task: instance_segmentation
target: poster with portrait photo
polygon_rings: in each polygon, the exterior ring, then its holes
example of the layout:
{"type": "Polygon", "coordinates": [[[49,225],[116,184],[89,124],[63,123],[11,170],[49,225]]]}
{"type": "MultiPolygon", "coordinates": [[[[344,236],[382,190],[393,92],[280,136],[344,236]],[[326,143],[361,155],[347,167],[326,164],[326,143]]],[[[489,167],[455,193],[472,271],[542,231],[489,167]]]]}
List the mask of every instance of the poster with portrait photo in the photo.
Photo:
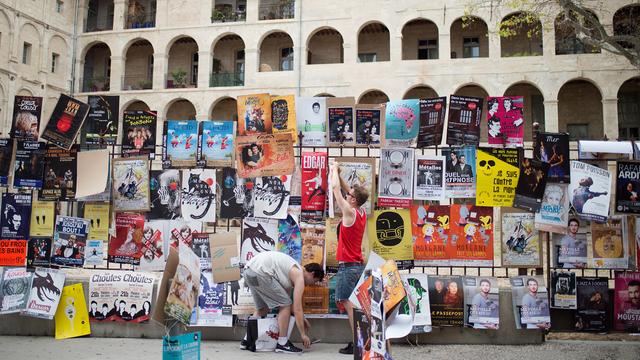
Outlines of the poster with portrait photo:
{"type": "Polygon", "coordinates": [[[564,234],[553,234],[552,241],[552,250],[554,266],[560,268],[568,269],[575,268],[586,268],[588,259],[588,248],[586,231],[587,227],[577,218],[570,218],[564,234]],[[584,227],[581,229],[581,224],[584,227]]]}
{"type": "Polygon", "coordinates": [[[409,208],[413,198],[413,188],[414,150],[409,148],[383,148],[380,152],[380,164],[378,188],[378,206],[383,207],[394,207],[409,208]]]}
{"type": "Polygon", "coordinates": [[[476,186],[475,182],[476,172],[476,148],[471,146],[456,148],[442,148],[441,153],[445,158],[445,193],[447,198],[471,198],[476,196],[476,186]]]}
{"type": "Polygon", "coordinates": [[[11,163],[13,154],[13,139],[0,139],[0,186],[7,186],[9,183],[9,175],[11,167],[11,163]]]}
{"type": "Polygon", "coordinates": [[[150,199],[150,210],[146,215],[147,220],[165,219],[172,220],[181,218],[181,177],[180,170],[170,169],[166,170],[150,170],[149,175],[150,199]]]}
{"type": "Polygon", "coordinates": [[[45,151],[44,166],[43,185],[39,192],[39,199],[45,201],[67,201],[75,198],[75,194],[77,175],[77,158],[78,146],[72,146],[70,150],[63,149],[53,145],[48,145],[45,151]]]}
{"type": "Polygon", "coordinates": [[[615,208],[618,213],[640,214],[640,162],[636,162],[618,161],[616,164],[616,185],[615,208]]]}
{"type": "Polygon", "coordinates": [[[0,218],[0,239],[25,240],[29,239],[31,213],[32,207],[31,208],[32,197],[31,193],[10,193],[6,192],[2,194],[2,200],[0,218]]]}
{"type": "Polygon", "coordinates": [[[413,204],[411,207],[411,219],[414,260],[416,266],[449,266],[450,254],[448,245],[451,241],[450,236],[450,205],[423,205],[413,204]]]}
{"type": "Polygon", "coordinates": [[[114,211],[139,211],[146,212],[150,210],[149,187],[149,160],[143,157],[135,157],[133,158],[117,158],[112,160],[112,200],[114,211]]]}
{"type": "Polygon", "coordinates": [[[385,260],[395,260],[399,269],[405,269],[412,268],[414,264],[413,246],[411,228],[411,217],[409,209],[397,209],[395,210],[375,210],[372,216],[367,219],[367,234],[371,251],[377,254],[385,260]]]}
{"type": "Polygon", "coordinates": [[[355,144],[354,129],[354,109],[355,101],[353,97],[346,97],[342,98],[326,98],[328,129],[328,146],[339,146],[343,145],[347,146],[351,146],[355,144]]]}
{"type": "Polygon", "coordinates": [[[519,276],[509,278],[511,284],[513,309],[517,329],[540,329],[544,330],[549,329],[551,324],[548,292],[542,276],[519,276]]]}
{"type": "Polygon", "coordinates": [[[27,267],[33,267],[44,266],[46,267],[50,265],[52,244],[53,240],[51,237],[30,237],[29,239],[27,251],[27,267]]]}
{"type": "Polygon", "coordinates": [[[451,326],[462,327],[464,323],[464,294],[462,276],[444,276],[428,275],[428,290],[431,313],[432,326],[451,326]]]}
{"type": "Polygon", "coordinates": [[[465,302],[464,311],[465,326],[477,329],[488,329],[497,330],[499,327],[499,314],[500,310],[499,303],[499,287],[497,279],[492,277],[477,277],[467,276],[463,278],[464,282],[464,298],[465,302]]]}
{"type": "Polygon", "coordinates": [[[286,95],[284,96],[271,96],[271,110],[272,132],[274,133],[287,133],[291,134],[294,144],[297,143],[297,128],[295,103],[295,99],[294,95],[286,95]]]}
{"type": "Polygon", "coordinates": [[[253,199],[254,178],[238,178],[236,175],[236,169],[232,168],[224,168],[222,171],[222,176],[220,180],[221,195],[220,206],[220,217],[224,219],[252,217],[254,204],[253,199]]]}
{"type": "Polygon", "coordinates": [[[488,142],[490,146],[520,147],[523,147],[524,129],[524,100],[523,96],[505,96],[503,97],[487,97],[488,142]]]}
{"type": "Polygon", "coordinates": [[[272,134],[271,96],[265,92],[260,94],[244,95],[238,96],[237,101],[238,127],[238,135],[242,136],[264,134],[272,134]]]}
{"type": "Polygon", "coordinates": [[[142,253],[140,259],[140,269],[144,271],[160,271],[164,270],[169,247],[168,245],[168,241],[166,221],[160,220],[153,220],[144,222],[142,253]]]}
{"type": "Polygon", "coordinates": [[[569,190],[572,205],[579,217],[587,220],[591,220],[601,222],[605,222],[609,214],[609,210],[611,194],[611,173],[607,170],[583,162],[575,161],[571,161],[571,180],[569,190]]]}
{"type": "Polygon", "coordinates": [[[449,232],[451,239],[447,244],[450,261],[450,266],[478,266],[489,267],[493,266],[493,208],[471,205],[453,204],[450,208],[450,227],[449,232]]]}
{"type": "Polygon", "coordinates": [[[591,241],[590,245],[592,257],[589,260],[589,267],[597,269],[629,269],[629,239],[627,231],[627,224],[625,216],[615,216],[609,218],[606,223],[591,222],[591,241]]]}
{"type": "Polygon", "coordinates": [[[190,247],[193,239],[193,234],[201,232],[203,224],[201,221],[186,221],[181,219],[172,221],[164,220],[166,225],[165,237],[167,242],[171,248],[177,249],[181,243],[190,247]]]}
{"type": "Polygon", "coordinates": [[[245,178],[261,176],[268,176],[291,175],[294,170],[294,155],[292,139],[290,134],[284,133],[283,134],[240,136],[236,138],[235,151],[237,162],[237,176],[241,178],[245,178]]]}
{"type": "Polygon", "coordinates": [[[481,118],[484,99],[475,97],[450,95],[449,108],[449,113],[447,127],[447,139],[446,143],[449,145],[472,145],[477,146],[479,143],[481,118]]]}
{"type": "Polygon", "coordinates": [[[515,197],[513,203],[513,207],[519,208],[533,212],[536,212],[540,209],[546,186],[549,163],[542,162],[534,159],[527,158],[523,158],[520,164],[520,173],[515,191],[515,197]]]}
{"type": "Polygon", "coordinates": [[[122,156],[126,157],[133,156],[147,155],[149,158],[153,159],[155,155],[157,111],[132,110],[130,111],[124,111],[123,115],[122,138],[122,156]]]}
{"type": "Polygon", "coordinates": [[[534,214],[530,213],[504,213],[502,216],[502,232],[501,251],[502,267],[538,267],[542,266],[542,248],[539,237],[539,233],[534,226],[534,214]]]}
{"type": "Polygon", "coordinates": [[[313,147],[321,147],[326,146],[326,118],[327,114],[325,97],[296,97],[296,118],[298,125],[298,130],[301,130],[303,136],[301,142],[302,146],[313,147]]]}
{"type": "Polygon", "coordinates": [[[89,322],[106,322],[111,321],[131,323],[143,323],[148,322],[151,316],[151,307],[153,300],[153,287],[155,280],[155,276],[149,273],[137,271],[115,271],[103,270],[92,273],[89,279],[89,322]]]}
{"type": "Polygon", "coordinates": [[[614,308],[614,330],[631,332],[635,333],[640,332],[640,272],[623,271],[625,272],[615,272],[614,308]]]}
{"type": "MultiPolygon", "coordinates": [[[[423,333],[430,332],[432,323],[431,318],[431,311],[429,302],[428,281],[427,274],[421,273],[414,273],[410,274],[400,274],[400,275],[408,294],[411,295],[415,305],[415,316],[413,320],[411,333],[423,333]]],[[[406,298],[401,301],[400,306],[399,314],[407,315],[411,312],[409,308],[410,306],[406,298]]]]}
{"type": "Polygon", "coordinates": [[[423,155],[415,153],[415,169],[413,199],[418,200],[430,200],[445,201],[445,192],[444,188],[445,182],[445,165],[446,161],[444,156],[423,155]]]}
{"type": "Polygon", "coordinates": [[[406,100],[400,100],[387,102],[385,110],[384,135],[384,145],[390,147],[409,147],[416,144],[420,126],[420,105],[418,99],[410,99],[406,100]]]}
{"type": "Polygon", "coordinates": [[[195,167],[197,162],[198,124],[196,120],[181,121],[175,120],[168,120],[164,122],[163,137],[163,158],[162,165],[164,169],[171,168],[182,168],[195,167]]]}
{"type": "Polygon", "coordinates": [[[278,226],[279,222],[277,219],[259,218],[244,218],[243,220],[241,244],[241,253],[240,264],[243,265],[256,255],[262,252],[272,251],[276,249],[276,244],[278,240],[278,226]]]}
{"type": "Polygon", "coordinates": [[[551,308],[566,309],[577,309],[576,286],[576,275],[574,272],[560,271],[553,271],[551,274],[551,283],[550,287],[551,291],[551,308]]]}
{"type": "Polygon", "coordinates": [[[200,121],[198,131],[198,151],[197,158],[199,167],[215,167],[232,166],[234,159],[234,141],[237,121],[200,121]]]}
{"type": "Polygon", "coordinates": [[[442,141],[444,125],[446,114],[446,97],[436,97],[438,98],[424,99],[419,99],[420,113],[420,124],[417,142],[417,148],[423,148],[431,146],[436,146],[440,145],[442,141]]]}
{"type": "Polygon", "coordinates": [[[14,99],[14,104],[10,136],[13,139],[37,141],[39,137],[39,130],[42,108],[42,97],[26,96],[20,96],[16,95],[14,99]]]}
{"type": "Polygon", "coordinates": [[[45,142],[27,141],[17,141],[13,174],[13,186],[17,187],[42,188],[43,182],[43,175],[45,160],[45,142]]]}
{"type": "Polygon", "coordinates": [[[89,220],[83,218],[63,216],[57,216],[54,233],[52,254],[51,259],[51,263],[56,265],[82,267],[84,263],[85,251],[86,243],[89,231],[89,220]]]}
{"type": "Polygon", "coordinates": [[[565,234],[568,220],[570,206],[568,190],[568,184],[547,183],[539,210],[535,214],[535,228],[540,231],[545,231],[560,234],[565,234]]]}
{"type": "Polygon", "coordinates": [[[215,222],[216,220],[217,199],[216,194],[216,173],[215,169],[186,169],[182,171],[182,178],[180,202],[181,202],[181,213],[183,218],[188,221],[215,222]]]}
{"type": "Polygon", "coordinates": [[[278,219],[287,219],[287,210],[291,193],[291,176],[283,175],[281,176],[270,176],[256,177],[253,190],[254,205],[254,209],[253,213],[254,217],[278,219]]]}
{"type": "Polygon", "coordinates": [[[116,213],[115,220],[115,234],[110,237],[108,248],[108,262],[124,264],[139,265],[142,252],[144,223],[145,223],[144,215],[132,213],[116,213]]]}
{"type": "Polygon", "coordinates": [[[378,147],[381,143],[381,124],[384,124],[385,105],[379,104],[355,104],[355,127],[356,131],[355,135],[356,141],[356,146],[367,146],[378,147]]]}
{"type": "Polygon", "coordinates": [[[92,148],[98,147],[103,148],[115,144],[117,140],[119,119],[119,96],[93,95],[88,96],[89,111],[81,132],[81,143],[92,148]]]}
{"type": "Polygon", "coordinates": [[[81,129],[89,110],[89,105],[68,96],[64,94],[60,94],[58,101],[46,126],[42,135],[42,139],[46,140],[55,145],[68,150],[75,142],[75,140],[81,129]]]}
{"type": "Polygon", "coordinates": [[[540,161],[545,162],[549,164],[547,183],[570,183],[570,163],[569,140],[569,134],[565,133],[548,133],[542,132],[537,135],[534,145],[533,158],[540,161]]]}
{"type": "Polygon", "coordinates": [[[587,331],[602,332],[607,330],[608,314],[610,308],[611,300],[609,294],[609,279],[606,277],[576,277],[577,291],[577,308],[575,325],[575,329],[581,331],[587,331]]]}

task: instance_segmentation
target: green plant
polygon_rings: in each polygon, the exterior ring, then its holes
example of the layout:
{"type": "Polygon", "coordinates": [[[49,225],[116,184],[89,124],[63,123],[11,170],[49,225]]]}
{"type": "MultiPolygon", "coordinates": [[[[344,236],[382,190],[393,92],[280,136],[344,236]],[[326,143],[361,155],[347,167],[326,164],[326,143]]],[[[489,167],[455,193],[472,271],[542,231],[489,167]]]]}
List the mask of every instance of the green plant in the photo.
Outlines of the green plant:
{"type": "Polygon", "coordinates": [[[170,73],[173,78],[176,86],[179,86],[184,87],[186,84],[186,75],[187,75],[186,71],[181,68],[179,68],[174,71],[170,73]]]}
{"type": "Polygon", "coordinates": [[[138,85],[139,85],[140,89],[150,89],[152,86],[152,82],[149,80],[143,80],[141,81],[140,81],[138,85]]]}
{"type": "Polygon", "coordinates": [[[224,23],[225,17],[225,13],[217,9],[213,9],[212,17],[212,21],[223,21],[224,23]]]}

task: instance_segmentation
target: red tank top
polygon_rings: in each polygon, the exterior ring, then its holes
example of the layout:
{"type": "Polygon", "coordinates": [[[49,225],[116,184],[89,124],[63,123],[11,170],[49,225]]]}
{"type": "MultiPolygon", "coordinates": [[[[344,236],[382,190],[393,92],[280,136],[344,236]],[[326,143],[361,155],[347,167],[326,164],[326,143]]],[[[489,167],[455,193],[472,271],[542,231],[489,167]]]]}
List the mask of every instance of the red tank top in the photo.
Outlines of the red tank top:
{"type": "Polygon", "coordinates": [[[364,262],[361,247],[366,224],[366,214],[362,208],[358,208],[356,212],[354,223],[347,228],[341,221],[338,240],[338,245],[336,257],[338,261],[345,262],[364,262]]]}

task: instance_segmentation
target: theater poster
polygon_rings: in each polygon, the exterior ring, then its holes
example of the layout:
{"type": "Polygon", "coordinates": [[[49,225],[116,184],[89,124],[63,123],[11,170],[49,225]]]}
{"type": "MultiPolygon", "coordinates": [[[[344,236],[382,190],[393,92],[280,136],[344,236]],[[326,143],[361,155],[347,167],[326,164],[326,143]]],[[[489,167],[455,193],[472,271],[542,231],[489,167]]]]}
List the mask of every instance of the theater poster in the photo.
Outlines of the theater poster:
{"type": "Polygon", "coordinates": [[[546,330],[550,328],[551,321],[550,316],[549,295],[542,276],[518,276],[509,279],[511,284],[513,309],[517,329],[537,329],[546,330]]]}
{"type": "Polygon", "coordinates": [[[15,96],[10,136],[13,139],[37,141],[39,136],[39,130],[42,108],[42,97],[24,96],[15,96]]]}
{"type": "Polygon", "coordinates": [[[611,300],[609,294],[609,279],[606,277],[576,277],[577,289],[577,308],[575,326],[576,330],[585,331],[603,332],[607,330],[607,321],[611,300]]]}
{"type": "Polygon", "coordinates": [[[383,207],[394,207],[409,208],[413,198],[413,177],[414,159],[413,161],[414,150],[409,148],[383,148],[380,154],[380,164],[378,188],[378,206],[383,207]]]}
{"type": "MultiPolygon", "coordinates": [[[[338,226],[341,222],[340,216],[335,218],[327,218],[325,222],[325,265],[327,273],[336,273],[338,270],[339,263],[336,258],[337,254],[338,238],[337,230],[338,226]]],[[[363,247],[365,242],[365,239],[363,239],[363,247]]]]}
{"type": "Polygon", "coordinates": [[[445,193],[447,198],[472,198],[476,196],[476,186],[475,182],[476,176],[476,148],[472,146],[455,148],[442,148],[441,153],[445,158],[445,193]]]}
{"type": "Polygon", "coordinates": [[[581,218],[592,221],[605,222],[609,215],[609,209],[611,194],[611,173],[607,170],[583,162],[575,161],[571,161],[571,180],[569,190],[572,205],[576,212],[581,218]]]}
{"type": "Polygon", "coordinates": [[[523,96],[506,96],[502,97],[488,97],[487,100],[488,141],[490,145],[512,147],[522,147],[524,135],[524,100],[523,96]]]}
{"type": "Polygon", "coordinates": [[[564,184],[548,183],[546,187],[539,211],[535,213],[535,228],[540,231],[545,231],[560,234],[566,234],[570,204],[568,190],[568,184],[564,184]]]}
{"type": "Polygon", "coordinates": [[[620,216],[615,216],[608,219],[606,223],[591,222],[591,244],[592,256],[589,264],[591,268],[612,269],[625,269],[629,268],[629,240],[627,228],[626,217],[620,216]]]}
{"type": "Polygon", "coordinates": [[[268,176],[291,175],[294,169],[294,156],[292,139],[290,134],[283,134],[240,136],[236,138],[237,177],[244,178],[262,176],[268,176]]]}
{"type": "Polygon", "coordinates": [[[92,147],[104,147],[113,145],[117,141],[119,118],[119,96],[91,95],[88,97],[89,111],[81,132],[81,138],[83,143],[92,147]]]}
{"type": "Polygon", "coordinates": [[[278,229],[279,221],[276,219],[262,218],[253,217],[255,218],[247,218],[243,219],[243,223],[241,243],[241,253],[240,264],[244,265],[256,255],[261,252],[274,251],[278,240],[278,229]]]}
{"type": "Polygon", "coordinates": [[[481,118],[484,99],[475,97],[468,97],[450,95],[448,123],[447,126],[447,139],[446,143],[449,145],[472,145],[477,146],[479,143],[481,118]]]}
{"type": "Polygon", "coordinates": [[[171,120],[164,122],[163,139],[163,168],[195,167],[197,161],[196,157],[198,144],[198,122],[194,120],[183,121],[171,120]]]}
{"type": "Polygon", "coordinates": [[[392,147],[407,147],[416,144],[417,137],[420,127],[420,104],[418,99],[411,99],[407,100],[401,100],[388,102],[386,106],[385,115],[384,142],[385,146],[392,147]]]}
{"type": "Polygon", "coordinates": [[[420,113],[420,124],[417,142],[417,148],[423,148],[433,146],[437,146],[441,144],[442,140],[446,111],[446,97],[437,97],[439,98],[425,99],[419,99],[420,113]]]}
{"type": "Polygon", "coordinates": [[[298,129],[302,132],[303,136],[301,141],[302,146],[315,147],[319,147],[326,146],[326,135],[327,131],[326,124],[326,118],[327,114],[326,105],[326,98],[322,97],[296,97],[296,117],[298,124],[298,129]]]}
{"type": "Polygon", "coordinates": [[[562,271],[553,271],[551,274],[551,307],[561,309],[571,309],[575,310],[577,308],[576,287],[576,275],[574,272],[562,271]]]}
{"type": "Polygon", "coordinates": [[[488,329],[497,330],[499,327],[499,314],[500,310],[499,303],[499,287],[497,279],[493,277],[486,277],[464,276],[464,297],[465,301],[464,314],[465,312],[464,322],[465,326],[477,329],[488,329]]]}
{"type": "Polygon", "coordinates": [[[164,219],[173,220],[181,217],[181,195],[182,191],[181,184],[181,177],[180,170],[174,169],[169,169],[165,170],[152,170],[149,172],[150,196],[150,211],[146,213],[147,220],[164,219]]]}
{"type": "Polygon", "coordinates": [[[112,160],[112,184],[113,210],[117,212],[120,211],[139,211],[146,212],[150,210],[149,181],[149,161],[143,157],[137,157],[135,158],[118,158],[112,160]]]}
{"type": "Polygon", "coordinates": [[[10,193],[6,192],[2,194],[2,200],[0,218],[0,239],[25,240],[29,239],[32,204],[32,197],[31,193],[10,193]]]}
{"type": "MultiPolygon", "coordinates": [[[[343,158],[336,158],[340,168],[340,177],[345,180],[345,181],[348,186],[352,186],[356,184],[361,186],[368,190],[369,194],[367,201],[363,206],[368,216],[372,214],[374,198],[374,184],[376,171],[375,170],[375,159],[371,158],[341,157],[343,158]]],[[[336,217],[341,214],[339,207],[334,204],[336,217]]]]}
{"type": "Polygon", "coordinates": [[[451,239],[449,243],[451,256],[450,265],[455,266],[479,266],[488,267],[493,266],[493,208],[480,206],[453,204],[451,208],[450,228],[449,232],[451,239]]]}
{"type": "Polygon", "coordinates": [[[45,152],[45,161],[43,178],[44,182],[41,190],[39,190],[39,199],[46,201],[65,201],[75,198],[75,194],[77,175],[77,154],[78,150],[77,146],[72,146],[70,150],[62,149],[53,145],[48,145],[45,152]]]}
{"type": "Polygon", "coordinates": [[[104,270],[91,273],[89,280],[89,321],[94,322],[103,322],[112,321],[134,323],[143,323],[148,322],[151,316],[151,307],[153,300],[153,287],[155,280],[155,276],[149,273],[137,271],[115,271],[104,270]]]}
{"type": "Polygon", "coordinates": [[[142,252],[144,225],[145,220],[144,215],[132,213],[117,213],[115,219],[115,234],[110,237],[108,249],[108,258],[109,262],[119,263],[124,264],[139,265],[142,252]]]}
{"type": "Polygon", "coordinates": [[[325,265],[325,233],[326,229],[324,224],[308,224],[302,223],[300,227],[302,242],[302,258],[300,264],[304,266],[311,263],[317,263],[324,267],[325,265]]]}
{"type": "Polygon", "coordinates": [[[271,98],[269,94],[263,93],[262,94],[244,95],[238,96],[237,101],[238,127],[238,135],[240,136],[264,134],[272,134],[272,125],[271,102],[271,98]]]}
{"type": "Polygon", "coordinates": [[[53,242],[53,247],[51,259],[51,263],[57,265],[82,267],[84,263],[85,251],[86,243],[89,231],[89,220],[83,218],[63,216],[57,216],[56,221],[53,242]]]}
{"type": "Polygon", "coordinates": [[[55,314],[60,301],[60,297],[64,286],[66,274],[63,270],[46,268],[36,268],[33,274],[29,296],[26,309],[22,314],[28,316],[52,320],[55,314]]]}
{"type": "Polygon", "coordinates": [[[414,258],[416,266],[449,266],[450,253],[448,245],[451,241],[450,230],[450,205],[419,205],[415,204],[411,206],[411,218],[414,258]]]}
{"type": "Polygon", "coordinates": [[[257,217],[277,219],[286,219],[289,203],[291,196],[291,175],[282,175],[280,176],[264,176],[256,178],[253,191],[254,201],[254,216],[257,217]]]}
{"type": "Polygon", "coordinates": [[[326,152],[303,152],[301,162],[302,190],[301,188],[302,211],[311,211],[323,213],[326,206],[326,200],[329,192],[328,185],[328,156],[326,152]]]}
{"type": "Polygon", "coordinates": [[[632,332],[636,333],[640,331],[640,272],[623,271],[625,272],[616,272],[615,277],[614,304],[614,329],[620,331],[632,332]]]}
{"type": "Polygon", "coordinates": [[[203,167],[215,167],[232,166],[234,158],[234,140],[237,122],[233,121],[200,121],[198,131],[198,153],[197,151],[198,166],[203,167]]]}
{"type": "Polygon", "coordinates": [[[378,147],[381,143],[381,125],[384,124],[385,106],[384,104],[377,105],[375,104],[356,104],[355,109],[355,130],[356,146],[367,146],[378,147]]]}
{"type": "Polygon", "coordinates": [[[542,132],[537,135],[534,145],[533,158],[540,161],[545,162],[549,164],[548,177],[548,183],[570,183],[570,164],[569,141],[569,134],[565,133],[548,133],[542,132]]]}
{"type": "Polygon", "coordinates": [[[253,198],[254,178],[247,178],[245,179],[236,177],[236,169],[232,168],[223,168],[220,184],[221,189],[220,212],[220,217],[224,219],[249,217],[253,217],[253,198]]]}
{"type": "Polygon", "coordinates": [[[520,164],[520,174],[515,192],[515,196],[513,206],[525,210],[536,212],[540,209],[547,181],[548,164],[534,159],[524,158],[520,164]]]}
{"type": "Polygon", "coordinates": [[[190,221],[215,222],[216,218],[217,199],[216,194],[216,171],[213,169],[195,169],[182,170],[182,192],[180,198],[181,215],[185,220],[190,221]]]}
{"type": "MultiPolygon", "coordinates": [[[[44,266],[46,267],[50,265],[52,242],[53,240],[51,236],[49,237],[31,237],[28,242],[27,257],[27,267],[35,267],[44,266]]],[[[0,255],[0,264],[2,264],[1,260],[2,258],[0,255]]],[[[22,266],[25,262],[21,262],[20,265],[22,266]]],[[[18,244],[23,242],[18,240],[18,244]]],[[[6,242],[10,242],[10,240],[6,240],[6,242]]],[[[5,245],[0,245],[2,248],[5,245]]]]}
{"type": "Polygon", "coordinates": [[[413,199],[418,200],[430,200],[445,201],[445,165],[446,161],[444,156],[439,156],[423,155],[416,153],[414,167],[415,171],[414,182],[413,199]]]}
{"type": "MultiPolygon", "coordinates": [[[[498,154],[487,151],[489,149],[478,149],[476,162],[477,170],[477,191],[476,204],[483,206],[512,206],[515,196],[515,191],[518,183],[519,173],[519,169],[517,166],[517,159],[512,161],[514,153],[510,152],[505,154],[504,156],[509,156],[509,162],[505,161],[502,154],[498,154]]],[[[501,152],[505,152],[510,149],[497,149],[501,152]]]]}
{"type": "Polygon", "coordinates": [[[383,258],[389,260],[395,260],[400,268],[409,268],[413,267],[413,261],[414,257],[413,252],[412,236],[410,227],[411,221],[410,209],[399,209],[397,210],[378,210],[374,211],[374,215],[367,220],[367,229],[371,250],[383,258]]]}
{"type": "Polygon", "coordinates": [[[53,111],[50,119],[46,126],[42,135],[42,139],[46,140],[55,145],[68,150],[73,145],[78,134],[84,122],[89,110],[89,105],[61,93],[59,99],[53,111]]]}
{"type": "MultiPolygon", "coordinates": [[[[431,311],[429,301],[429,293],[428,276],[423,273],[414,273],[410,274],[402,274],[400,275],[407,293],[411,296],[415,306],[415,316],[413,320],[411,333],[425,333],[431,331],[431,311]]],[[[411,313],[410,306],[406,298],[401,301],[400,306],[399,314],[408,315],[411,313]]]]}
{"type": "MultiPolygon", "coordinates": [[[[301,228],[292,215],[288,215],[286,219],[282,219],[278,221],[278,237],[276,247],[276,251],[278,251],[287,254],[299,263],[301,262],[302,258],[303,235],[301,233],[301,228]]],[[[322,232],[322,239],[324,243],[324,229],[322,232]]],[[[324,251],[324,246],[322,248],[324,251]]]]}
{"type": "Polygon", "coordinates": [[[55,321],[55,337],[57,340],[90,335],[91,331],[89,321],[88,313],[82,283],[76,283],[76,284],[65,286],[62,291],[59,305],[54,317],[55,321]]]}
{"type": "Polygon", "coordinates": [[[461,276],[448,276],[428,275],[428,287],[429,299],[431,310],[431,318],[433,326],[451,326],[462,327],[464,324],[464,299],[463,280],[461,276]]]}
{"type": "Polygon", "coordinates": [[[354,130],[354,110],[355,100],[351,97],[347,97],[343,98],[326,98],[328,129],[328,146],[340,146],[342,145],[351,146],[355,144],[354,130]]]}
{"type": "Polygon", "coordinates": [[[618,213],[640,214],[640,162],[617,161],[616,166],[616,187],[615,208],[618,213]]]}
{"type": "Polygon", "coordinates": [[[502,232],[501,251],[502,267],[538,267],[542,266],[541,246],[539,238],[539,233],[534,226],[534,214],[530,213],[502,213],[502,232]]]}
{"type": "Polygon", "coordinates": [[[8,185],[8,181],[9,175],[11,168],[11,164],[13,153],[13,139],[0,139],[0,186],[4,186],[8,185]]]}
{"type": "Polygon", "coordinates": [[[28,298],[32,280],[32,273],[25,268],[21,267],[14,267],[16,268],[6,267],[0,275],[0,282],[3,286],[0,289],[0,314],[4,314],[17,313],[24,310],[27,305],[28,298]]]}
{"type": "Polygon", "coordinates": [[[43,184],[43,175],[45,160],[45,148],[46,146],[44,142],[30,141],[17,141],[15,155],[13,179],[13,187],[19,187],[42,188],[43,184]]]}
{"type": "Polygon", "coordinates": [[[586,227],[580,228],[580,223],[578,219],[572,217],[568,224],[566,234],[553,234],[551,246],[554,266],[567,269],[572,268],[586,268],[588,260],[588,249],[586,227]]]}
{"type": "Polygon", "coordinates": [[[162,220],[153,220],[151,221],[146,221],[144,225],[143,237],[142,254],[140,258],[140,269],[144,271],[162,271],[165,267],[165,257],[168,256],[169,248],[166,222],[162,220]]]}
{"type": "Polygon", "coordinates": [[[271,96],[271,107],[272,127],[273,133],[287,133],[291,134],[294,144],[297,143],[297,128],[295,103],[295,99],[294,95],[286,95],[284,96],[271,96]]]}
{"type": "Polygon", "coordinates": [[[122,143],[122,155],[126,157],[131,156],[147,155],[153,159],[155,155],[157,113],[154,111],[148,111],[136,110],[134,111],[124,111],[123,116],[122,143]]]}

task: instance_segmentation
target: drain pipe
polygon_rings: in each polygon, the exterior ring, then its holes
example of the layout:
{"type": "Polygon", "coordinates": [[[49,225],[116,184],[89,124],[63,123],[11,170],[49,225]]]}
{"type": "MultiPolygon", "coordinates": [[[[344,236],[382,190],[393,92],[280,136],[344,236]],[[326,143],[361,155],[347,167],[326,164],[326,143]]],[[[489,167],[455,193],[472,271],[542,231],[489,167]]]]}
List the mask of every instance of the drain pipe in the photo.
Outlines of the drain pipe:
{"type": "Polygon", "coordinates": [[[299,28],[299,34],[298,32],[300,53],[293,56],[297,57],[298,66],[297,67],[297,96],[301,96],[301,70],[302,62],[301,60],[303,51],[302,42],[303,44],[302,33],[302,17],[303,1],[299,0],[296,2],[299,3],[299,22],[298,20],[299,28]]]}
{"type": "Polygon", "coordinates": [[[76,0],[75,7],[74,19],[73,24],[72,45],[71,76],[69,93],[72,98],[74,95],[74,91],[76,83],[76,63],[77,55],[76,57],[77,43],[77,30],[79,6],[81,0],[76,0]]]}

